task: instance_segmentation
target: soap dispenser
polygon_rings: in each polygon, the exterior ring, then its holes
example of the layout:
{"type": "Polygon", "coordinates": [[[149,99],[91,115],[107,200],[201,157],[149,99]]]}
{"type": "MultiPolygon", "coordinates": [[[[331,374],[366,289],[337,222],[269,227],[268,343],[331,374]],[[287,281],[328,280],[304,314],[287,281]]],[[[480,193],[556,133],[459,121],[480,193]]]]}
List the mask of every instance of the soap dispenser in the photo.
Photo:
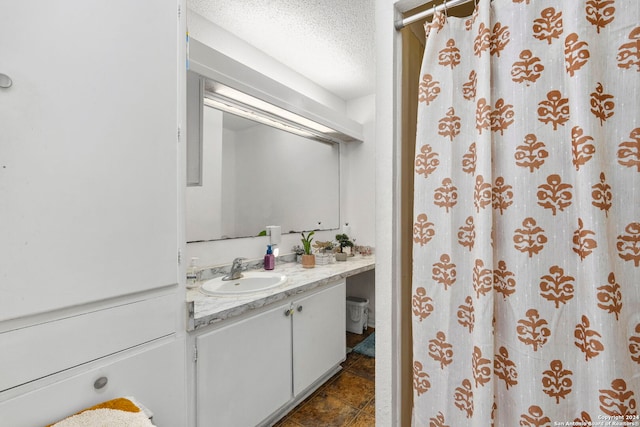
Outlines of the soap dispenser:
{"type": "Polygon", "coordinates": [[[186,277],[187,281],[186,286],[189,289],[196,288],[197,286],[198,276],[197,271],[198,273],[198,268],[197,264],[198,258],[196,257],[192,257],[190,265],[187,270],[186,277]]]}
{"type": "Polygon", "coordinates": [[[272,247],[271,245],[267,245],[267,251],[265,256],[264,257],[264,269],[267,270],[273,270],[275,266],[275,257],[273,253],[272,247]]]}

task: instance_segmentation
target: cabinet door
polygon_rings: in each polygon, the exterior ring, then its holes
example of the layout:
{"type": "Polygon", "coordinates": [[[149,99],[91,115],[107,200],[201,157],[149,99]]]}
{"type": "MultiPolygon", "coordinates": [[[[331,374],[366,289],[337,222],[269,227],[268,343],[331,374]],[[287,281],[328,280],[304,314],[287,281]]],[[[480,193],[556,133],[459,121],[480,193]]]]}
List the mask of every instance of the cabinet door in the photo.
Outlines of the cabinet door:
{"type": "Polygon", "coordinates": [[[254,427],[290,400],[292,396],[291,348],[291,316],[284,313],[290,308],[287,304],[200,336],[196,337],[197,355],[196,382],[197,399],[197,426],[202,427],[254,427]]]}
{"type": "Polygon", "coordinates": [[[83,372],[72,372],[62,379],[52,383],[46,379],[34,390],[22,393],[14,398],[6,400],[0,399],[0,426],[27,427],[48,425],[83,409],[117,397],[132,396],[152,412],[155,426],[186,426],[186,402],[184,390],[185,339],[168,342],[160,339],[146,346],[146,350],[139,349],[112,356],[103,366],[95,366],[83,372]],[[94,383],[100,378],[104,378],[108,381],[103,388],[96,389],[94,383]]]}
{"type": "Polygon", "coordinates": [[[295,313],[293,319],[293,363],[294,395],[298,395],[339,363],[344,360],[346,351],[345,325],[346,301],[346,285],[344,280],[334,286],[299,300],[294,305],[295,313]]]}
{"type": "Polygon", "coordinates": [[[79,0],[34,0],[26,1],[3,1],[0,22],[0,72],[12,78],[12,86],[0,89],[0,237],[0,321],[170,285],[177,282],[178,211],[177,134],[179,96],[179,67],[184,67],[184,58],[179,59],[179,42],[184,43],[184,34],[179,35],[178,1],[130,0],[91,1],[79,0]]]}

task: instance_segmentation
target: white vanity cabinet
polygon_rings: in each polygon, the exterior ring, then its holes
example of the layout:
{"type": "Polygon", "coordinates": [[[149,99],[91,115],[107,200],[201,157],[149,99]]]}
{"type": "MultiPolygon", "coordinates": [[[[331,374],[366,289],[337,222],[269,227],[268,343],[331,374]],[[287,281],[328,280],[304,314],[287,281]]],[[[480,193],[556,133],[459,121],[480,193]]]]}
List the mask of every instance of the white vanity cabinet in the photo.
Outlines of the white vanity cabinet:
{"type": "Polygon", "coordinates": [[[291,343],[292,339],[290,326],[289,303],[247,318],[196,337],[197,359],[196,367],[197,409],[197,427],[205,427],[246,426],[253,427],[291,399],[291,343]]]}
{"type": "Polygon", "coordinates": [[[287,299],[271,308],[253,314],[249,313],[238,320],[226,320],[227,324],[196,336],[195,340],[197,352],[196,371],[196,410],[198,427],[226,426],[243,427],[253,427],[266,421],[280,411],[292,406],[312,388],[317,386],[336,370],[345,357],[345,297],[346,281],[341,279],[318,290],[287,299]]]}
{"type": "Polygon", "coordinates": [[[293,395],[299,395],[331,369],[344,360],[346,352],[345,324],[346,308],[346,285],[344,280],[328,288],[297,300],[293,302],[294,312],[292,325],[293,329],[293,395]]]}

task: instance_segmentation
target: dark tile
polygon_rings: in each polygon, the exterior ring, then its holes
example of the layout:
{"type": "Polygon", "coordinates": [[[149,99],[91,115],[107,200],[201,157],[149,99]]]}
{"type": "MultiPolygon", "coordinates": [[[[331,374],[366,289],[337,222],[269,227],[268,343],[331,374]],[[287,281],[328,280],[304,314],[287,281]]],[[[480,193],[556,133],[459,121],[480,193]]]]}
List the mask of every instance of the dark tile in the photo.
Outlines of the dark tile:
{"type": "MultiPolygon", "coordinates": [[[[343,370],[337,373],[316,390],[281,420],[276,423],[273,427],[328,427],[351,426],[355,427],[375,425],[375,359],[350,351],[342,364],[343,370]]],[[[369,328],[362,335],[347,333],[347,346],[351,342],[354,347],[373,332],[373,328],[369,328]]]]}
{"type": "Polygon", "coordinates": [[[353,420],[354,420],[359,410],[351,406],[330,394],[323,392],[317,394],[305,404],[300,407],[288,416],[288,420],[298,424],[303,427],[340,427],[345,426],[353,420]]]}
{"type": "Polygon", "coordinates": [[[360,355],[361,357],[354,359],[350,365],[346,369],[355,374],[363,377],[371,381],[375,381],[375,358],[367,357],[369,356],[360,355]]]}
{"type": "Polygon", "coordinates": [[[361,409],[375,396],[375,385],[373,381],[364,378],[353,373],[346,369],[330,384],[323,390],[328,394],[336,397],[354,407],[361,409]]]}
{"type": "Polygon", "coordinates": [[[349,348],[353,348],[360,342],[364,340],[365,336],[363,335],[347,332],[346,335],[346,346],[349,348]]]}
{"type": "Polygon", "coordinates": [[[367,404],[362,411],[362,413],[365,413],[375,418],[375,398],[374,396],[367,404]]]}
{"type": "Polygon", "coordinates": [[[375,427],[375,417],[365,413],[360,413],[356,418],[350,425],[349,423],[349,427],[375,427]]]}
{"type": "Polygon", "coordinates": [[[354,352],[351,352],[346,355],[346,360],[341,364],[343,368],[347,368],[353,364],[356,361],[362,357],[363,356],[359,354],[354,352]]]}

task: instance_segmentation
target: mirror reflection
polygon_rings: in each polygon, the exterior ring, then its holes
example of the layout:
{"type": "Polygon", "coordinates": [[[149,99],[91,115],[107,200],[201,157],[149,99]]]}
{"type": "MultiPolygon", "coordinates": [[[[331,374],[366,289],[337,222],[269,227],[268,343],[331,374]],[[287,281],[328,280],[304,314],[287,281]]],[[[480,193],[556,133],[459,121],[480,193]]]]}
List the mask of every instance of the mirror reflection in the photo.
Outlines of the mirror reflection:
{"type": "Polygon", "coordinates": [[[313,140],[278,129],[201,104],[202,142],[200,150],[201,174],[200,185],[187,187],[187,241],[191,242],[257,236],[269,225],[281,225],[283,233],[317,229],[337,229],[339,225],[339,145],[313,140]]]}

